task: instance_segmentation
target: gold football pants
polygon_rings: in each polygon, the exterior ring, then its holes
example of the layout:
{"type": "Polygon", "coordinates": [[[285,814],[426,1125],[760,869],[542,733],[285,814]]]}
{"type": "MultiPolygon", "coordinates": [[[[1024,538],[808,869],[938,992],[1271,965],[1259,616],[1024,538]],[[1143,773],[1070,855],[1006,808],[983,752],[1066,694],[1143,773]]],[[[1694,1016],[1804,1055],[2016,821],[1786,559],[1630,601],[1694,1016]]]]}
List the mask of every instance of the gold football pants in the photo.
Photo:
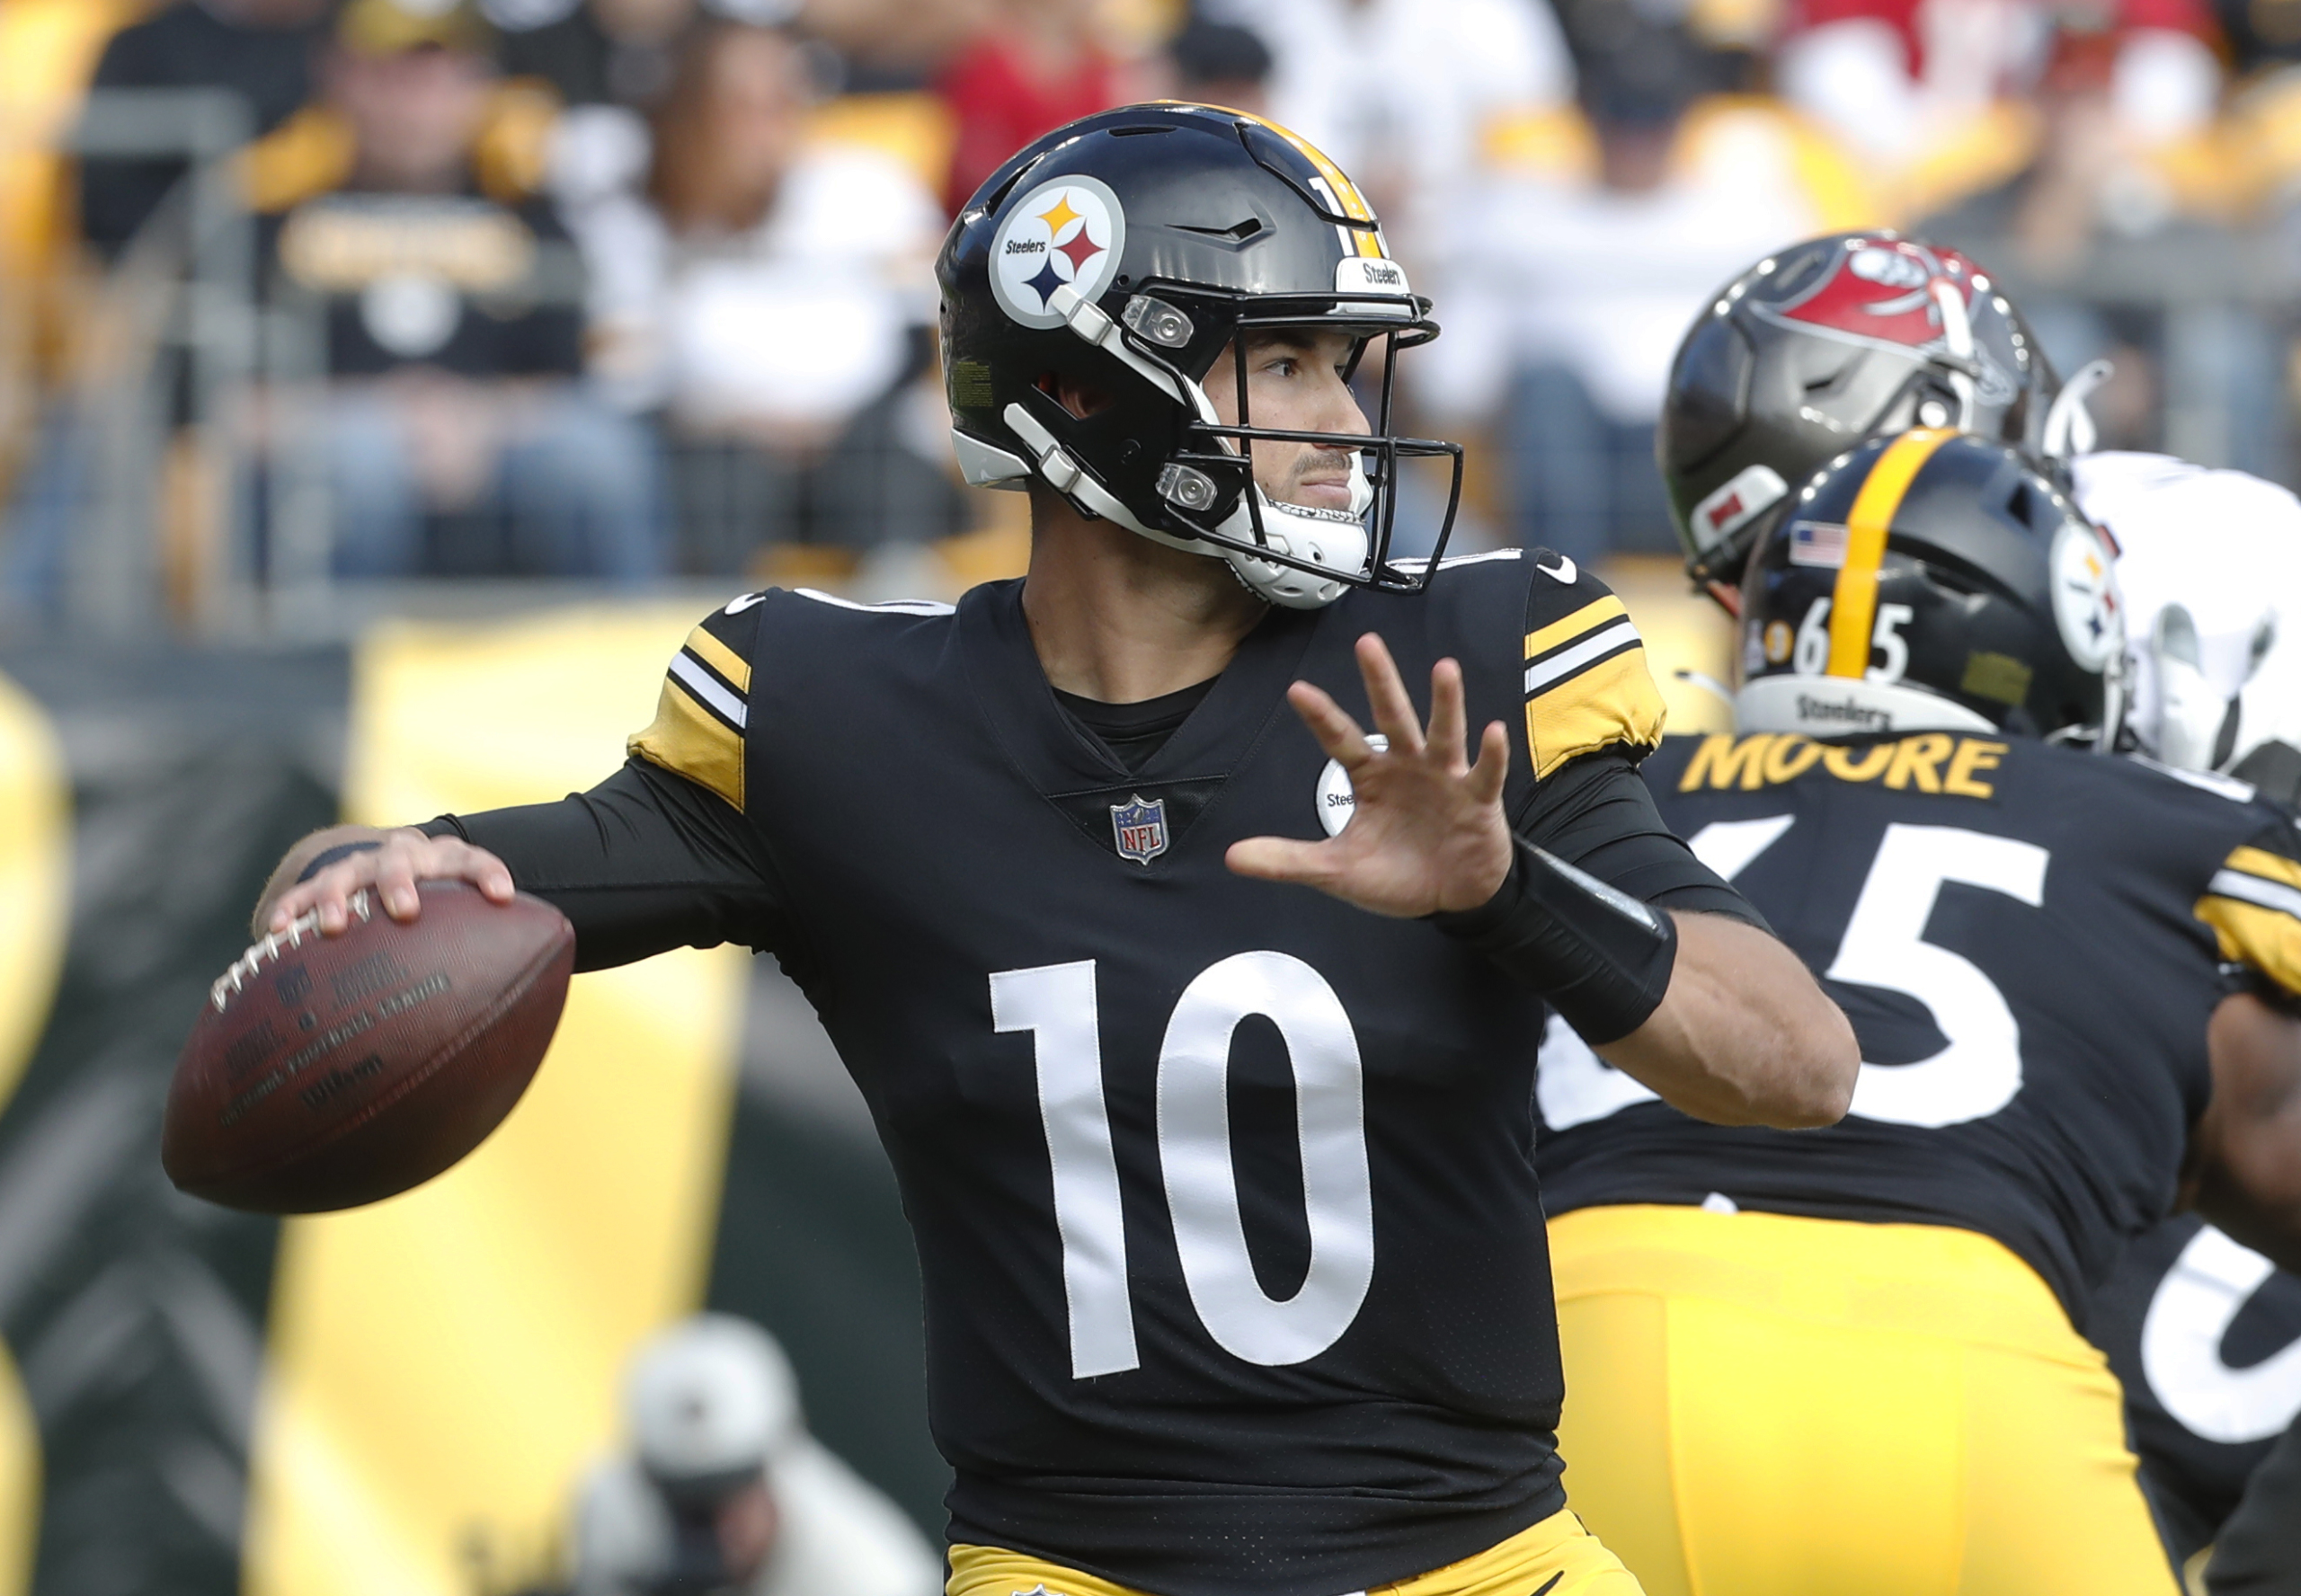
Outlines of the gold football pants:
{"type": "MultiPolygon", "coordinates": [[[[1364,1596],[1640,1596],[1639,1584],[1570,1512],[1559,1512],[1480,1554],[1407,1580],[1373,1588],[1364,1596]]],[[[960,1544],[950,1548],[951,1574],[946,1596],[1026,1596],[1042,1587],[1049,1596],[1142,1596],[1142,1592],[1015,1552],[960,1544]]]]}
{"type": "Polygon", "coordinates": [[[2101,1353],[2078,1337],[2045,1281],[1998,1242],[1963,1229],[1626,1205],[1573,1211],[1550,1225],[1568,1393],[1559,1445],[1574,1507],[1656,1596],[2172,1596],[2176,1588],[2125,1446],[2121,1392],[2101,1353]]]}

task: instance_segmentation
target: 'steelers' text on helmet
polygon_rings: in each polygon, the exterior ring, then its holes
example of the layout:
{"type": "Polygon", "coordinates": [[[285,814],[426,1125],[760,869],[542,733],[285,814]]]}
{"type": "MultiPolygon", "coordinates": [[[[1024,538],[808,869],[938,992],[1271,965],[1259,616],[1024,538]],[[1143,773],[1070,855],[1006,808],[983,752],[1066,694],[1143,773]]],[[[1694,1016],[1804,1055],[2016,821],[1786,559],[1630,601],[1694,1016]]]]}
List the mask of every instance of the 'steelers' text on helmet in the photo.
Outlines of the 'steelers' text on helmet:
{"type": "Polygon", "coordinates": [[[1227,560],[1253,590],[1273,604],[1310,608],[1333,601],[1349,584],[1414,590],[1436,562],[1407,570],[1389,560],[1401,456],[1451,456],[1454,487],[1436,542],[1443,552],[1461,487],[1461,450],[1453,445],[1391,434],[1392,355],[1436,335],[1428,300],[1413,294],[1364,198],[1339,168],[1300,138],[1253,116],[1181,102],[1127,107],[1078,120],[1034,142],[991,178],[958,217],[939,258],[945,370],[959,465],[971,483],[1018,489],[1038,476],[1080,510],[1168,545],[1227,560]],[[1272,430],[1253,425],[1240,360],[1238,425],[1223,425],[1201,384],[1224,348],[1257,329],[1332,329],[1382,348],[1380,406],[1372,435],[1272,430]],[[1347,451],[1353,463],[1350,509],[1325,510],[1274,501],[1253,483],[1251,451],[1257,438],[1347,451]],[[1050,378],[1075,381],[1109,397],[1092,416],[1075,417],[1048,391],[1050,378]]]}
{"type": "Polygon", "coordinates": [[[1867,438],[1921,426],[1953,428],[2003,441],[2041,457],[2057,379],[2018,312],[1977,266],[1957,252],[1886,233],[1835,235],[1805,242],[1765,258],[1718,292],[1690,330],[1675,355],[1657,437],[1657,455],[1690,572],[1698,581],[1737,582],[1750,547],[1772,523],[1791,490],[1820,466],[1867,438]]]}
{"type": "Polygon", "coordinates": [[[1743,581],[1737,719],[1743,730],[1821,737],[1934,730],[2013,733],[2108,746],[2120,720],[2125,662],[2124,617],[2112,575],[2113,547],[2055,483],[2013,449],[1982,438],[1937,428],[1871,440],[1831,464],[1796,493],[1753,554],[1743,581]]]}

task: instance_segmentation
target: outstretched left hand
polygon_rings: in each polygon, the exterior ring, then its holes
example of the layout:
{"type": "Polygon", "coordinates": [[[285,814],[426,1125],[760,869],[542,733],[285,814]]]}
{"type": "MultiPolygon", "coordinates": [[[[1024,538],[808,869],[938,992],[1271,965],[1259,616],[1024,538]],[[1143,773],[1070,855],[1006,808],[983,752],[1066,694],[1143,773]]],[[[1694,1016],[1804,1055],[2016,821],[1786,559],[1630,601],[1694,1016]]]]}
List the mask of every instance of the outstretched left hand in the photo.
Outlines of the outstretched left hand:
{"type": "Polygon", "coordinates": [[[1426,732],[1418,723],[1397,668],[1378,635],[1361,636],[1355,648],[1377,730],[1389,740],[1387,750],[1373,749],[1357,723],[1317,686],[1298,680],[1289,690],[1289,700],[1325,750],[1341,765],[1356,795],[1353,818],[1338,835],[1318,843],[1265,836],[1239,841],[1226,854],[1227,866],[1241,875],[1311,886],[1372,912],[1402,918],[1475,909],[1489,900],[1509,875],[1515,848],[1501,802],[1508,758],[1507,734],[1499,721],[1484,727],[1475,764],[1467,757],[1465,695],[1461,667],[1452,659],[1440,660],[1432,670],[1432,710],[1426,732]]]}

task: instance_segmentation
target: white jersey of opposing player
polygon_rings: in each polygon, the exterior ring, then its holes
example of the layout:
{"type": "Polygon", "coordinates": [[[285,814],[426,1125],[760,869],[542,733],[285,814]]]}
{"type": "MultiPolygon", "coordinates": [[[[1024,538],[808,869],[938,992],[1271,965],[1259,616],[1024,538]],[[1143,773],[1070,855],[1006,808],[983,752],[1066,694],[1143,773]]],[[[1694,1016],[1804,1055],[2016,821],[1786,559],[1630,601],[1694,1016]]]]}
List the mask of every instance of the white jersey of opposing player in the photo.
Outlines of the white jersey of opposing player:
{"type": "Polygon", "coordinates": [[[2120,548],[2117,568],[2134,663],[2129,719],[2145,752],[2182,767],[2226,767],[2270,738],[2301,747],[2301,501],[2284,488],[2237,471],[2203,467],[2163,455],[2104,450],[2072,461],[2075,502],[2087,518],[2108,530],[2120,548]],[[2173,604],[2187,610],[2196,630],[2196,678],[2167,669],[2152,645],[2159,616],[2173,604]],[[2224,705],[2241,696],[2236,741],[2218,762],[2212,758],[2224,705]]]}
{"type": "MultiPolygon", "coordinates": [[[[777,1453],[769,1476],[779,1516],[776,1546],[743,1596],[939,1596],[943,1584],[941,1557],[893,1502],[813,1439],[801,1436],[777,1453]]],[[[672,1525],[662,1499],[633,1459],[618,1457],[598,1465],[585,1480],[578,1503],[574,1549],[574,1596],[636,1596],[667,1571],[672,1556],[672,1525]]]]}

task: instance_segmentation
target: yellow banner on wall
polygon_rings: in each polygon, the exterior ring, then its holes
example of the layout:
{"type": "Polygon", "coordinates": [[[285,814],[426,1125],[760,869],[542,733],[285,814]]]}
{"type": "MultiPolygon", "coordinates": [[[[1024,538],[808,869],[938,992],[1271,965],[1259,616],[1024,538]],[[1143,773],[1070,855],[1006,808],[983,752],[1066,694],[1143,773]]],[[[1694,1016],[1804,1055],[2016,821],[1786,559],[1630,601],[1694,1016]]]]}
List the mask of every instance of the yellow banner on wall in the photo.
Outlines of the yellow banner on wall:
{"type": "MultiPolygon", "coordinates": [[[[481,1562],[515,1578],[538,1575],[562,1528],[577,1471],[612,1441],[622,1361],[644,1334],[699,1306],[724,1166],[747,961],[740,950],[680,951],[628,968],[576,977],[554,1047],[525,1098],[494,1136],[463,1164],[418,1191],[360,1210],[289,1222],[275,1277],[268,1379],[253,1447],[244,1587],[253,1596],[476,1596],[481,1562]]],[[[350,819],[386,825],[556,797],[594,784],[621,764],[624,737],[650,720],[664,668],[696,617],[690,609],[580,610],[488,627],[388,625],[365,639],[355,658],[345,811],[350,819]]]]}
{"type": "MultiPolygon", "coordinates": [[[[67,943],[69,909],[69,785],[62,753],[46,713],[5,677],[0,677],[0,1109],[13,1093],[48,1017],[67,943]]],[[[0,1345],[0,1596],[20,1596],[29,1589],[39,1514],[40,1436],[9,1351],[0,1345]]]]}

